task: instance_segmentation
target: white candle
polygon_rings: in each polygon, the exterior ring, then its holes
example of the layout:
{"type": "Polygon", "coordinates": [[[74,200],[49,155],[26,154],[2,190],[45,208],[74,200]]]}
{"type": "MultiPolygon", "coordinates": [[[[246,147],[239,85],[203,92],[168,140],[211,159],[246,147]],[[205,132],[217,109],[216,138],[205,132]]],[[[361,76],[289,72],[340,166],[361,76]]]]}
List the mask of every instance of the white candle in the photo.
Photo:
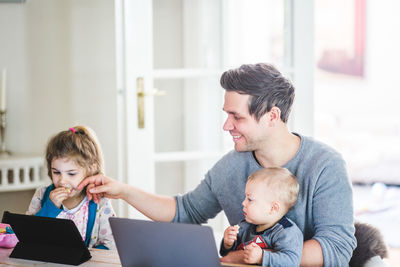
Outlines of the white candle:
{"type": "Polygon", "coordinates": [[[2,76],[2,82],[1,91],[0,98],[1,96],[0,103],[0,109],[1,111],[5,111],[6,109],[6,69],[3,69],[2,76]]]}

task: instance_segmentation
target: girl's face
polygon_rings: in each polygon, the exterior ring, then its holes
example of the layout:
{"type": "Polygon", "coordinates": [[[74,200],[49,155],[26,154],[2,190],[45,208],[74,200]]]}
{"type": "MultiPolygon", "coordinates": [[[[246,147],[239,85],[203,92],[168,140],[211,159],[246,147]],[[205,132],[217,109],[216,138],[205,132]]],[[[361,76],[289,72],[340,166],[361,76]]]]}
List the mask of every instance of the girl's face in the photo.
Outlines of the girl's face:
{"type": "Polygon", "coordinates": [[[51,163],[52,180],[56,188],[61,187],[69,188],[70,192],[70,198],[78,195],[83,191],[81,190],[77,191],[77,187],[80,183],[86,176],[85,169],[76,164],[75,162],[66,158],[54,158],[51,163]]]}

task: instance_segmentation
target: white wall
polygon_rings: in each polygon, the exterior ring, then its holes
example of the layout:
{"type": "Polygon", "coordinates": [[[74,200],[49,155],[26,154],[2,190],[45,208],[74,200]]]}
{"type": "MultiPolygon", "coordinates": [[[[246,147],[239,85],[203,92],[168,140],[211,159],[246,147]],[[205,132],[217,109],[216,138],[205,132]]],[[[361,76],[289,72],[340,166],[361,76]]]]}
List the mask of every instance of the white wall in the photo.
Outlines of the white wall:
{"type": "MultiPolygon", "coordinates": [[[[117,176],[117,127],[115,69],[114,2],[110,0],[72,0],[64,1],[42,0],[29,0],[21,4],[0,4],[0,68],[6,67],[8,72],[7,103],[8,110],[6,143],[9,150],[18,153],[42,155],[48,138],[57,132],[78,124],[88,125],[94,129],[98,136],[104,151],[107,174],[112,177],[117,176]]],[[[4,200],[11,194],[20,195],[20,206],[14,207],[17,211],[25,210],[30,200],[29,194],[25,192],[0,193],[0,212],[8,208],[4,200]]]]}

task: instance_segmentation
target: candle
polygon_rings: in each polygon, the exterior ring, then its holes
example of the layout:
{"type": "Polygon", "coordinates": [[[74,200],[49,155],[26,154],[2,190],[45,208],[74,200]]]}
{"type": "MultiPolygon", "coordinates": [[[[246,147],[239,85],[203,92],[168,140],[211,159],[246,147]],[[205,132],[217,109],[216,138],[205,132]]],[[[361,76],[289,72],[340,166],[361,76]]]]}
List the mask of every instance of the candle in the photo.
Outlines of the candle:
{"type": "Polygon", "coordinates": [[[2,83],[0,97],[1,97],[0,102],[0,111],[5,111],[6,109],[6,69],[3,69],[2,76],[2,83]]]}

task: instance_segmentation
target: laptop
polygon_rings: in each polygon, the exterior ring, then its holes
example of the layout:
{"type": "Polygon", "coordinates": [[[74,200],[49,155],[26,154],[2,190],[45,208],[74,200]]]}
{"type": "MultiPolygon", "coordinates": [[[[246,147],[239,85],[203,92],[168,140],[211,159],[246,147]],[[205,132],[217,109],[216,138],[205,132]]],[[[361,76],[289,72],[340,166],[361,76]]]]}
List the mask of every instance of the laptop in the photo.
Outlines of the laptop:
{"type": "Polygon", "coordinates": [[[58,263],[74,265],[78,265],[90,259],[91,255],[73,221],[65,219],[60,219],[36,216],[12,213],[5,210],[1,222],[9,224],[17,237],[19,241],[10,255],[11,258],[18,258],[23,259],[58,263]]]}
{"type": "Polygon", "coordinates": [[[123,267],[139,266],[143,267],[150,266],[160,266],[164,267],[171,266],[197,266],[202,267],[207,266],[212,267],[221,265],[217,252],[215,241],[212,230],[209,226],[205,226],[189,224],[157,222],[122,218],[110,217],[109,220],[118,252],[123,267]]]}

